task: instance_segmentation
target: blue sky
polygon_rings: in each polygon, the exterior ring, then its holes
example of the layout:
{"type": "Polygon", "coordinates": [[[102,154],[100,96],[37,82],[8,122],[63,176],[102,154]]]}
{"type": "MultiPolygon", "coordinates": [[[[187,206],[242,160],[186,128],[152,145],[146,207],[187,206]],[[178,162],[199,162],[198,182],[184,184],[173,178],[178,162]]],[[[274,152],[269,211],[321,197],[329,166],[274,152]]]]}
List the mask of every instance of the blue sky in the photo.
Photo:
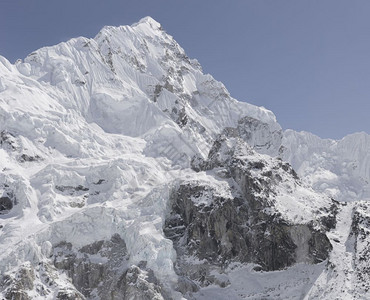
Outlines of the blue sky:
{"type": "Polygon", "coordinates": [[[338,138],[357,131],[370,131],[370,0],[232,0],[228,1],[208,0],[139,0],[135,1],[67,0],[62,1],[40,0],[0,0],[0,53],[12,62],[43,46],[52,45],[76,36],[94,37],[104,25],[124,25],[133,23],[148,15],[160,22],[166,31],[174,36],[190,57],[198,59],[205,71],[224,83],[234,98],[266,107],[274,112],[283,128],[310,131],[322,137],[338,138]]]}

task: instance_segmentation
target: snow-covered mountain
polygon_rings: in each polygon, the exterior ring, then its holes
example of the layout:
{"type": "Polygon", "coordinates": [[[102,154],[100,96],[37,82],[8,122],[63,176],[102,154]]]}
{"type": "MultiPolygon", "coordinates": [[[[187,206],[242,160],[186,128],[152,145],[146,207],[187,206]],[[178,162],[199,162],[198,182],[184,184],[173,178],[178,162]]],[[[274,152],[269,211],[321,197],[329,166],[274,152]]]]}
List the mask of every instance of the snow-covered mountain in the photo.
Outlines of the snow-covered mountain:
{"type": "Polygon", "coordinates": [[[325,140],[306,132],[282,131],[272,111],[233,99],[223,84],[203,72],[198,62],[187,57],[183,49],[149,16],[130,26],[104,27],[94,39],[76,38],[55,46],[42,48],[13,64],[0,56],[0,294],[5,299],[352,299],[370,298],[368,279],[370,275],[366,260],[370,192],[370,136],[364,133],[353,134],[339,141],[325,140]]]}

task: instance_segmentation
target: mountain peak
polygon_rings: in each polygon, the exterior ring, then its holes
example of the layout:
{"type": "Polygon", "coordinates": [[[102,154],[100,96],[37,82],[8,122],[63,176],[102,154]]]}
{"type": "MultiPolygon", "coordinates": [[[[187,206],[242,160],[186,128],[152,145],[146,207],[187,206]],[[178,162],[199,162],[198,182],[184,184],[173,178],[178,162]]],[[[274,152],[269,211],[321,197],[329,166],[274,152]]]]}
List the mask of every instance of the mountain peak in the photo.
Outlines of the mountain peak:
{"type": "Polygon", "coordinates": [[[104,36],[108,36],[115,35],[118,33],[125,33],[129,32],[132,36],[140,36],[139,31],[142,34],[150,36],[157,35],[162,31],[161,24],[149,16],[143,18],[137,22],[131,25],[113,26],[107,25],[102,28],[96,36],[95,39],[104,36]]]}
{"type": "Polygon", "coordinates": [[[217,292],[220,299],[261,298],[267,293],[273,298],[320,298],[323,293],[327,299],[352,299],[359,294],[370,300],[370,276],[367,263],[369,244],[366,235],[369,231],[370,200],[370,136],[359,133],[338,141],[322,139],[306,132],[283,131],[270,110],[234,100],[223,84],[202,71],[198,61],[189,58],[179,44],[150,16],[130,26],[105,26],[94,39],[81,37],[40,49],[13,64],[0,56],[0,206],[0,283],[0,298],[12,299],[16,295],[46,299],[106,299],[106,295],[113,294],[138,299],[183,299],[193,293],[192,299],[212,299],[217,292]],[[270,284],[271,270],[279,270],[281,275],[270,284]],[[348,291],[344,296],[335,294],[335,290],[348,291]],[[367,289],[356,294],[358,285],[367,289]],[[345,202],[356,201],[342,204],[329,198],[345,202]]]}
{"type": "Polygon", "coordinates": [[[142,24],[146,24],[150,25],[153,29],[159,29],[161,28],[161,24],[155,20],[151,17],[149,16],[147,16],[143,18],[138,22],[133,24],[132,27],[137,26],[142,24]]]}

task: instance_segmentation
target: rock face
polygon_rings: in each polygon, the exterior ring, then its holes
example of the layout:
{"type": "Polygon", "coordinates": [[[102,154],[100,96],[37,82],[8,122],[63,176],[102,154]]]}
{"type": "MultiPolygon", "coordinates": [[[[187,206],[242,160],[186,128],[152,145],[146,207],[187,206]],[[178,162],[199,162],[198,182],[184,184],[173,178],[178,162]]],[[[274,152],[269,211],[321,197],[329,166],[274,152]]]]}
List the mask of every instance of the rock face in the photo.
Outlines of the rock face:
{"type": "Polygon", "coordinates": [[[370,265],[369,261],[370,249],[370,244],[369,240],[370,232],[370,204],[364,201],[356,204],[354,208],[351,235],[353,243],[354,260],[353,261],[355,272],[354,271],[355,293],[356,299],[365,299],[370,297],[370,289],[369,285],[370,277],[370,265]]]}
{"type": "Polygon", "coordinates": [[[99,293],[106,294],[106,295],[110,294],[109,287],[115,285],[115,282],[104,282],[106,284],[101,284],[101,283],[109,278],[115,278],[114,274],[118,268],[124,268],[124,265],[127,259],[127,252],[125,243],[118,235],[114,235],[110,241],[98,241],[90,245],[85,246],[77,251],[73,251],[71,243],[61,243],[54,248],[54,264],[57,269],[65,270],[71,279],[74,286],[83,294],[87,297],[89,297],[93,290],[98,287],[99,284],[101,285],[99,293]]]}
{"type": "Polygon", "coordinates": [[[13,300],[27,300],[32,298],[28,296],[27,291],[34,289],[34,283],[35,277],[34,270],[32,266],[24,266],[19,269],[16,278],[6,277],[3,280],[3,285],[10,285],[10,287],[5,295],[5,299],[13,300]]]}
{"type": "Polygon", "coordinates": [[[117,298],[111,298],[114,299],[122,299],[145,300],[160,300],[171,299],[163,290],[159,281],[154,275],[153,270],[145,271],[145,265],[144,270],[136,266],[131,266],[127,271],[120,281],[118,286],[120,289],[121,293],[117,294],[117,298]]]}
{"type": "Polygon", "coordinates": [[[14,274],[4,275],[1,286],[5,293],[5,299],[14,300],[26,300],[38,298],[68,300],[99,299],[119,300],[123,299],[146,300],[167,300],[172,299],[164,290],[161,284],[152,271],[146,267],[146,261],[137,266],[128,264],[129,257],[124,240],[117,233],[109,240],[101,240],[75,250],[71,243],[63,242],[54,247],[50,262],[41,263],[35,268],[28,264],[22,267],[14,274]],[[63,281],[63,276],[67,276],[70,281],[67,285],[63,281]]]}
{"type": "Polygon", "coordinates": [[[13,134],[5,130],[4,130],[0,132],[0,144],[1,148],[9,149],[9,150],[13,151],[17,149],[18,147],[18,145],[15,138],[13,134]]]}
{"type": "Polygon", "coordinates": [[[302,184],[293,169],[287,164],[278,159],[267,160],[263,155],[256,158],[256,153],[238,136],[237,131],[229,129],[215,141],[207,160],[193,158],[193,166],[198,172],[205,171],[214,174],[215,179],[228,181],[227,192],[223,194],[211,185],[197,181],[190,181],[181,184],[172,194],[170,200],[170,212],[166,220],[164,231],[167,237],[173,241],[178,254],[178,269],[180,274],[206,285],[213,282],[209,273],[209,266],[227,267],[231,262],[252,263],[257,264],[256,269],[268,271],[282,269],[298,262],[318,263],[327,259],[332,246],[325,233],[329,228],[323,223],[325,213],[330,212],[325,217],[335,219],[335,203],[320,208],[323,215],[323,219],[318,218],[316,225],[312,221],[298,222],[287,219],[278,209],[278,188],[288,182],[294,183],[296,189],[302,184]],[[206,267],[196,271],[186,263],[186,257],[196,256],[206,267]]]}
{"type": "Polygon", "coordinates": [[[138,266],[129,266],[128,261],[129,257],[124,240],[117,233],[108,241],[98,241],[81,248],[77,251],[73,249],[70,243],[62,243],[55,247],[53,256],[54,266],[58,269],[65,271],[75,287],[80,292],[88,299],[94,295],[104,299],[118,300],[121,299],[169,299],[162,296],[162,288],[160,283],[156,278],[152,270],[146,268],[146,263],[144,262],[138,266]]]}
{"type": "Polygon", "coordinates": [[[257,151],[257,152],[272,155],[274,156],[278,154],[280,147],[282,142],[283,134],[282,130],[277,128],[273,128],[268,124],[257,119],[247,116],[239,119],[236,129],[240,138],[241,138],[257,151]]]}
{"type": "Polygon", "coordinates": [[[0,213],[5,213],[12,209],[13,205],[13,203],[11,199],[9,197],[5,196],[6,197],[0,197],[0,213]]]}

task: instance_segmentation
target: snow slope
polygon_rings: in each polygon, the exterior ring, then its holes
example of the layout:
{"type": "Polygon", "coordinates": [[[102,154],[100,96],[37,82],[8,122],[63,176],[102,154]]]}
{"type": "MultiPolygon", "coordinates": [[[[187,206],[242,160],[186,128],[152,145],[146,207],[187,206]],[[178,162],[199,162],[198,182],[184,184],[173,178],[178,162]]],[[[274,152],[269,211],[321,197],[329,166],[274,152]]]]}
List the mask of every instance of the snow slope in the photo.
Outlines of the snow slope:
{"type": "Polygon", "coordinates": [[[340,140],[322,139],[310,133],[304,132],[295,132],[291,130],[287,130],[284,134],[280,156],[285,160],[291,163],[299,175],[303,177],[318,191],[323,192],[332,197],[341,201],[350,202],[360,200],[370,200],[370,136],[364,132],[349,135],[340,140]]]}

